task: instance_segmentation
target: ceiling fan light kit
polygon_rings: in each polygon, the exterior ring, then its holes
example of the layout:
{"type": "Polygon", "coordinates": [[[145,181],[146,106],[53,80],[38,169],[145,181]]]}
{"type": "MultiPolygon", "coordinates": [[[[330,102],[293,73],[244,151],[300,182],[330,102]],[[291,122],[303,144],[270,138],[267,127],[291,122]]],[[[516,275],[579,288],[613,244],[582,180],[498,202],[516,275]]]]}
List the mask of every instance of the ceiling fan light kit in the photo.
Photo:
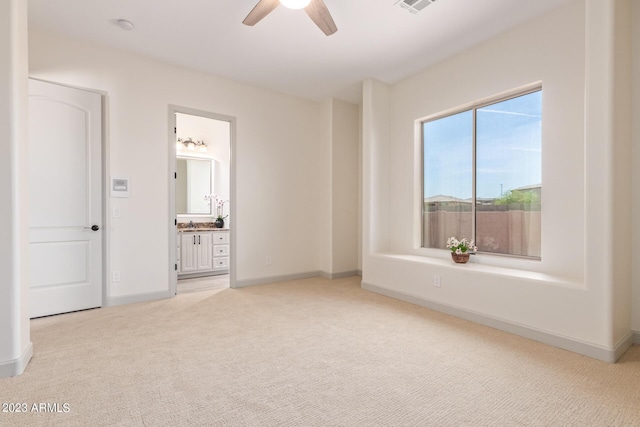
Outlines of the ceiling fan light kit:
{"type": "Polygon", "coordinates": [[[302,9],[309,5],[309,4],[312,0],[279,0],[282,5],[288,8],[293,9],[302,9]]]}
{"type": "Polygon", "coordinates": [[[325,35],[329,36],[337,31],[337,27],[328,9],[322,0],[260,0],[256,5],[249,13],[243,21],[244,25],[253,26],[274,10],[281,3],[285,6],[291,8],[303,8],[312,21],[316,24],[325,35]]]}

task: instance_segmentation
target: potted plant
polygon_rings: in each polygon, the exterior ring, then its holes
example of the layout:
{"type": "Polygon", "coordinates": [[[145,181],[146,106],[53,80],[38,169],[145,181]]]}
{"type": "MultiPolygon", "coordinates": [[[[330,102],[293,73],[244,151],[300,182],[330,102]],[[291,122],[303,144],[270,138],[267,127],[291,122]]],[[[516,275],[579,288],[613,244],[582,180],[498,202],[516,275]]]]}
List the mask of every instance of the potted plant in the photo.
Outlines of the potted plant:
{"type": "Polygon", "coordinates": [[[474,253],[479,249],[474,245],[474,241],[463,238],[459,240],[455,237],[451,236],[447,241],[446,247],[450,249],[452,258],[454,262],[459,263],[468,263],[470,254],[474,253]]]}
{"type": "Polygon", "coordinates": [[[215,227],[220,228],[224,228],[224,220],[229,216],[224,214],[224,205],[230,201],[228,199],[224,200],[217,195],[211,194],[205,196],[205,200],[208,200],[210,204],[215,205],[216,211],[215,227]]]}

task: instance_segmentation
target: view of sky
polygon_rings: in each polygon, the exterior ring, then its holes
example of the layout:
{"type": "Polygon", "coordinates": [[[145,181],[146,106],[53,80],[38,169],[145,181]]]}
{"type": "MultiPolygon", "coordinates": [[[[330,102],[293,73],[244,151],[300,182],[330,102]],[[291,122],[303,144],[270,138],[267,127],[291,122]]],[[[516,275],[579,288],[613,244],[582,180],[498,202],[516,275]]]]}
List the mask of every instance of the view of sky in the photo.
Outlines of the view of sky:
{"type": "MultiPolygon", "coordinates": [[[[541,149],[542,91],[532,93],[477,109],[476,189],[478,198],[496,198],[510,190],[524,186],[541,184],[541,149]]],[[[424,198],[443,195],[464,199],[472,198],[473,148],[473,111],[469,110],[429,122],[423,123],[424,150],[424,198]]]]}

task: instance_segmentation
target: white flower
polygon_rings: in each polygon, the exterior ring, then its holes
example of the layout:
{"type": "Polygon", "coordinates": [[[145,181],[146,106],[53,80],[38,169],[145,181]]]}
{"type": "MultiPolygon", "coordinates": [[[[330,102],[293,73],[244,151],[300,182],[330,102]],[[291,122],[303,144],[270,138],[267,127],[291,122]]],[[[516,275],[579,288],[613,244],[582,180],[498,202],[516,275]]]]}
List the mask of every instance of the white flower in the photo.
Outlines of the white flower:
{"type": "Polygon", "coordinates": [[[220,196],[213,194],[209,194],[204,196],[204,199],[208,201],[212,206],[215,205],[216,209],[217,216],[220,218],[225,218],[227,217],[222,215],[224,215],[224,204],[229,203],[229,199],[223,200],[220,196]]]}
{"type": "Polygon", "coordinates": [[[462,254],[472,254],[476,252],[478,248],[475,244],[474,240],[470,240],[465,237],[459,240],[454,236],[447,239],[446,247],[450,249],[454,253],[459,255],[462,254]]]}
{"type": "Polygon", "coordinates": [[[458,246],[460,242],[454,237],[452,235],[447,241],[447,247],[449,248],[458,246]]]}

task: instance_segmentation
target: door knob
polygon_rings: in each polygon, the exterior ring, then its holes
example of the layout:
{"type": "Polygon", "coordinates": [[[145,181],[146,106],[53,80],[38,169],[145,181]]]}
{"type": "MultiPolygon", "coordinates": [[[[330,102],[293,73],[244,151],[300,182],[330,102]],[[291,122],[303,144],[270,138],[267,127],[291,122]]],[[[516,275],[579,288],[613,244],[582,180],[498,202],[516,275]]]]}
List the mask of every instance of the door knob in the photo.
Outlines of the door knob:
{"type": "Polygon", "coordinates": [[[97,225],[93,225],[90,227],[84,227],[84,229],[91,229],[93,231],[97,231],[101,228],[97,225]]]}

